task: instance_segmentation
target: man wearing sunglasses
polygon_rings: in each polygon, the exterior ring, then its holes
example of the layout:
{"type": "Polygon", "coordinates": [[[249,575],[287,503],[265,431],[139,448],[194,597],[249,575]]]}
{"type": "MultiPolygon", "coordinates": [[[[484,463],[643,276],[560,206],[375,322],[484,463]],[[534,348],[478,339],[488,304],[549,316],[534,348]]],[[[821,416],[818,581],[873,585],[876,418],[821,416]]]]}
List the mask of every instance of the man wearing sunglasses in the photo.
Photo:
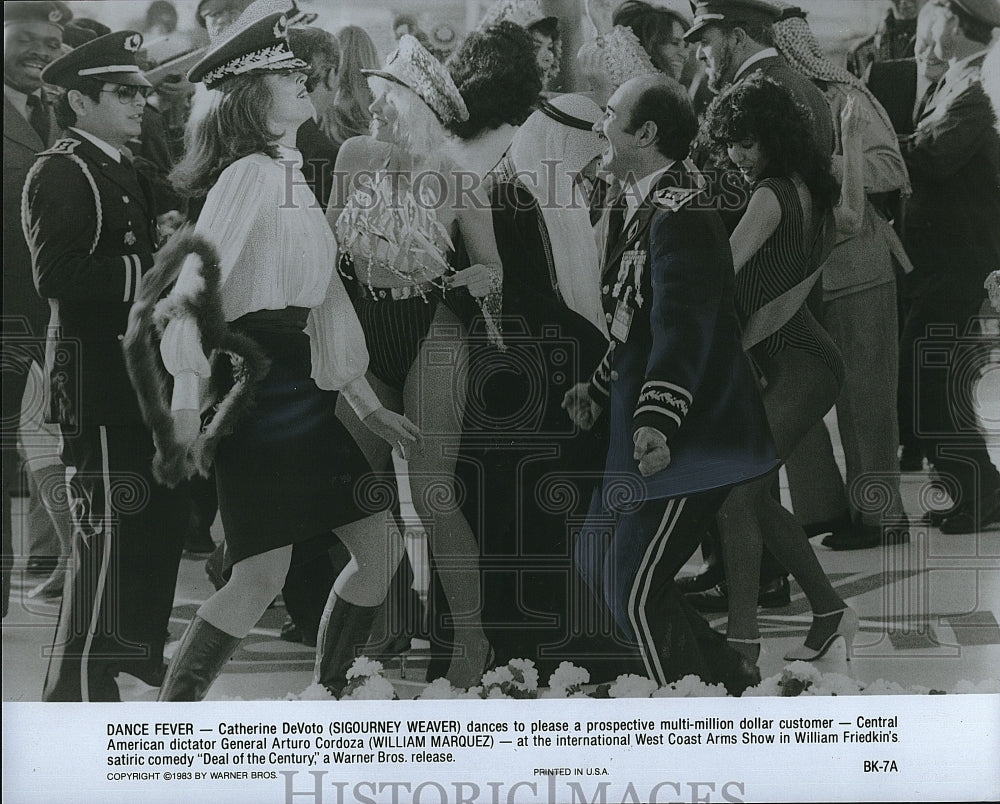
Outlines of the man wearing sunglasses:
{"type": "Polygon", "coordinates": [[[139,135],[149,84],[135,61],[143,38],[136,32],[122,31],[92,39],[45,67],[41,80],[65,90],[56,107],[58,122],[69,134],[39,156],[28,176],[22,214],[37,289],[53,308],[46,354],[50,411],[61,426],[74,530],[71,565],[44,686],[43,701],[119,701],[115,675],[124,671],[156,686],[162,678],[162,654],[181,552],[183,523],[176,521],[185,509],[174,492],[156,484],[150,472],[154,448],[125,368],[121,344],[143,274],[152,267],[156,241],[153,200],[150,185],[138,176],[123,150],[127,141],[139,135]]]}

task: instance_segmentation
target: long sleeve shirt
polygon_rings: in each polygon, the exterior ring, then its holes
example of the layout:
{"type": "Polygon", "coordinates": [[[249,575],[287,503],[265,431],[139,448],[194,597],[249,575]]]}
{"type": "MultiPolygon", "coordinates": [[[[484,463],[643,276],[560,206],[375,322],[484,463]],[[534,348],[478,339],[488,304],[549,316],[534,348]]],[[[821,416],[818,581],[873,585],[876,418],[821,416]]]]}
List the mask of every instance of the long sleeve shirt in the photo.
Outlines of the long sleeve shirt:
{"type": "MultiPolygon", "coordinates": [[[[283,149],[280,159],[274,160],[263,154],[248,155],[227,167],[209,194],[194,231],[214,245],[220,257],[222,306],[225,319],[230,322],[257,310],[279,310],[290,306],[311,308],[306,328],[311,347],[312,377],[320,389],[342,391],[361,418],[382,406],[365,378],[369,357],[360,323],[335,268],[336,241],[299,167],[302,161],[297,151],[283,149]]],[[[207,378],[209,370],[194,319],[189,317],[174,319],[166,329],[160,347],[165,366],[175,378],[173,409],[198,408],[198,378],[207,378]]],[[[195,261],[189,257],[171,295],[189,296],[199,291],[201,280],[195,261]]]]}

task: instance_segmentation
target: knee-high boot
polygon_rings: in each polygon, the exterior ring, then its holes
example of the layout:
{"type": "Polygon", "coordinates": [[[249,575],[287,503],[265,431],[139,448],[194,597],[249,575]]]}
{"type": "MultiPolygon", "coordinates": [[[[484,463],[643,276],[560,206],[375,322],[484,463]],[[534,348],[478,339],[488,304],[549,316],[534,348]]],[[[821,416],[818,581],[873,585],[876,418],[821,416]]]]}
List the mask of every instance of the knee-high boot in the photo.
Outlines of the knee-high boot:
{"type": "Polygon", "coordinates": [[[314,676],[314,682],[322,685],[334,695],[339,696],[347,682],[346,674],[357,655],[357,651],[366,645],[378,607],[359,606],[343,600],[332,591],[320,625],[314,676]]]}
{"type": "Polygon", "coordinates": [[[185,632],[169,666],[158,696],[158,701],[199,701],[203,699],[211,685],[221,672],[242,640],[223,631],[196,615],[185,632]]]}

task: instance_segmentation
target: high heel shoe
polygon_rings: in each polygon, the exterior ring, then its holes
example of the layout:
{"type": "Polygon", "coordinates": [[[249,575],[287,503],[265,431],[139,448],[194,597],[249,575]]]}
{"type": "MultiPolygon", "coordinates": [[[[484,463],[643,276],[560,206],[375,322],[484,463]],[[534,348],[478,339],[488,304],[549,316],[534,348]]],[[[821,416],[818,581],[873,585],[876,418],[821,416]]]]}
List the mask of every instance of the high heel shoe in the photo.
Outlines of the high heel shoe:
{"type": "Polygon", "coordinates": [[[791,651],[784,656],[786,661],[814,661],[823,657],[838,638],[843,638],[846,648],[847,660],[850,660],[853,643],[859,627],[859,619],[857,613],[846,605],[843,609],[823,614],[814,614],[810,635],[807,635],[806,642],[819,621],[841,615],[834,631],[825,637],[821,646],[817,649],[810,648],[805,644],[798,648],[791,651]]]}

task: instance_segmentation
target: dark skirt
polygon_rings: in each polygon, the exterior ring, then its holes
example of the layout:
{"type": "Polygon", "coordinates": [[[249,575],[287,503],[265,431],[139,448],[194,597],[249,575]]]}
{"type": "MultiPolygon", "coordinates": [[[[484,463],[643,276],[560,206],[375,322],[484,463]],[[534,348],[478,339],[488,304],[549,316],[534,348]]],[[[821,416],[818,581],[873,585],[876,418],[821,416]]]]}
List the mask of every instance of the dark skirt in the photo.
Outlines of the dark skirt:
{"type": "Polygon", "coordinates": [[[337,393],[320,390],[311,378],[310,342],[304,331],[308,308],[288,308],[277,311],[257,311],[232,322],[229,327],[254,339],[271,361],[270,371],[257,387],[253,406],[219,444],[215,464],[219,503],[230,563],[288,545],[295,545],[296,561],[304,559],[303,553],[324,551],[333,537],[331,530],[378,512],[382,508],[363,505],[364,484],[371,480],[369,465],[359,447],[335,415],[337,393]]]}

